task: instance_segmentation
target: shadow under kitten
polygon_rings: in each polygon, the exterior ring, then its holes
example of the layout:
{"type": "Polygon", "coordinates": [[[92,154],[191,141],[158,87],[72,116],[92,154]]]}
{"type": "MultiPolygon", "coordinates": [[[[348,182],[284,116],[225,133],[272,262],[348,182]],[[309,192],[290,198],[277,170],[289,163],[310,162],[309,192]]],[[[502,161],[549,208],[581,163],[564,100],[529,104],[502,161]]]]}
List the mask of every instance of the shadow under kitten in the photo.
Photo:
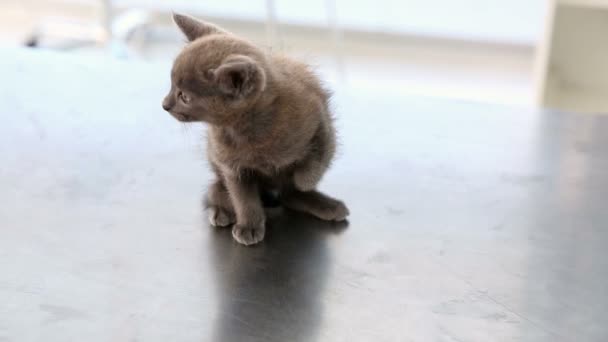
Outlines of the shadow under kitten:
{"type": "Polygon", "coordinates": [[[268,213],[268,229],[270,233],[263,244],[248,248],[242,248],[231,238],[230,229],[212,229],[209,244],[210,259],[215,273],[219,303],[216,320],[210,340],[226,342],[235,341],[279,341],[308,342],[316,340],[318,329],[323,319],[323,298],[326,294],[326,282],[332,266],[332,257],[326,241],[331,235],[340,233],[347,228],[348,222],[326,222],[304,214],[282,209],[271,209],[268,213]],[[281,234],[271,234],[279,230],[281,234]]]}

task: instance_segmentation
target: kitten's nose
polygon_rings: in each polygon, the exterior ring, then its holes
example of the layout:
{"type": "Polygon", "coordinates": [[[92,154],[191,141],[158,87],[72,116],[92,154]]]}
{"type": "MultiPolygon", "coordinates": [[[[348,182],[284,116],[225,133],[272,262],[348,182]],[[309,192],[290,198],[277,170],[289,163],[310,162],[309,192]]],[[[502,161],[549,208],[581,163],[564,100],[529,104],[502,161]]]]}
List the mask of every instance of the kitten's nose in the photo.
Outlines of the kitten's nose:
{"type": "Polygon", "coordinates": [[[171,108],[172,107],[170,101],[166,98],[165,98],[162,103],[162,107],[165,111],[169,111],[171,108]]]}

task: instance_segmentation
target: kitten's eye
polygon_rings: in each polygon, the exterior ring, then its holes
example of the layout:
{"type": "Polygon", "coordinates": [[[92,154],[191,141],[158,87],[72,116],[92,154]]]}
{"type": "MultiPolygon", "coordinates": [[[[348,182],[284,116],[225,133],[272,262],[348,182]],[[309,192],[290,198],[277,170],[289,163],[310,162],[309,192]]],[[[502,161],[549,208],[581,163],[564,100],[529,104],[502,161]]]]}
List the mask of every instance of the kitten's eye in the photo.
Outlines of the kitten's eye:
{"type": "Polygon", "coordinates": [[[184,93],[180,91],[178,94],[178,98],[183,102],[186,104],[188,104],[190,101],[190,97],[184,93]]]}

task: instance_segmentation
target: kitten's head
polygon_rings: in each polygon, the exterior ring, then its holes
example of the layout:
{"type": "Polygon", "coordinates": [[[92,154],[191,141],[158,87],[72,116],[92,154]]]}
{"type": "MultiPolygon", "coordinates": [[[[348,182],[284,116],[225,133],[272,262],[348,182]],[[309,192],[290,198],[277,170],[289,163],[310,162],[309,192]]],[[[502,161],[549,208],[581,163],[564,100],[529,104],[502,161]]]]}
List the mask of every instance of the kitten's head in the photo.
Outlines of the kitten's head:
{"type": "Polygon", "coordinates": [[[266,86],[266,74],[264,70],[265,56],[259,49],[212,24],[206,23],[188,16],[173,14],[174,21],[190,42],[176,58],[171,73],[171,90],[163,100],[162,107],[178,120],[184,122],[204,121],[216,125],[226,125],[257,101],[266,86]]]}

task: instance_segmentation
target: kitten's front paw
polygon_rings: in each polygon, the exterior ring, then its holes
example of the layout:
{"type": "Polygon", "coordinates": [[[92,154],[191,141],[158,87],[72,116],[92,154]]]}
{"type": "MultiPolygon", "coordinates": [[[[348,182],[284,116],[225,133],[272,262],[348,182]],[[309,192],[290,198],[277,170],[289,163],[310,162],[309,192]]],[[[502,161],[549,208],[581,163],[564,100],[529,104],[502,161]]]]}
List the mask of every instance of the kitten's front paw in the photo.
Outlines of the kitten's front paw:
{"type": "Polygon", "coordinates": [[[252,245],[262,241],[264,237],[265,233],[265,229],[264,225],[256,226],[245,225],[241,225],[237,224],[232,228],[232,234],[235,240],[240,243],[246,245],[252,245]]]}
{"type": "Polygon", "coordinates": [[[208,213],[208,216],[210,224],[215,227],[226,227],[231,225],[235,223],[235,217],[234,213],[228,211],[228,210],[215,206],[211,206],[207,209],[208,213]]]}

